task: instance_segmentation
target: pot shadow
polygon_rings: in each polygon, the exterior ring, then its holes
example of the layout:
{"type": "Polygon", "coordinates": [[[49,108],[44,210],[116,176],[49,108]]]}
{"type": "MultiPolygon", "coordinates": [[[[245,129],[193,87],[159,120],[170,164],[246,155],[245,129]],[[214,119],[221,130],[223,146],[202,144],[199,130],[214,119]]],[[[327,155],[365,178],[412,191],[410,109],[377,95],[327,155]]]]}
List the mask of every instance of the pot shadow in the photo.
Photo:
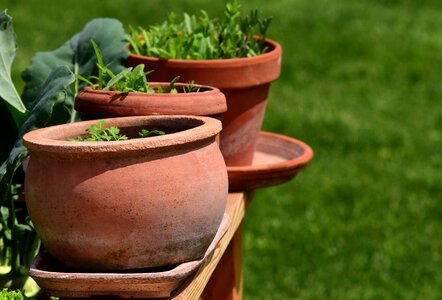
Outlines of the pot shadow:
{"type": "Polygon", "coordinates": [[[111,104],[112,103],[119,100],[120,101],[124,101],[127,97],[129,93],[127,92],[120,92],[122,93],[117,93],[111,96],[110,99],[109,103],[111,104]]]}

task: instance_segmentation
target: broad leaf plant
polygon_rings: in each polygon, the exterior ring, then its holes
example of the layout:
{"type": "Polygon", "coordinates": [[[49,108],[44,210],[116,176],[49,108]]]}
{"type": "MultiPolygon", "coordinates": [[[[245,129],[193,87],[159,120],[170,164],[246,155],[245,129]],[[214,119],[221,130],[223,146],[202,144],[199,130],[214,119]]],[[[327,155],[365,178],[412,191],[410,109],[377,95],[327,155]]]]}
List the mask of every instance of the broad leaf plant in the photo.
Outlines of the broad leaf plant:
{"type": "Polygon", "coordinates": [[[97,61],[91,43],[92,39],[102,50],[103,63],[111,70],[117,73],[123,70],[123,63],[127,56],[124,46],[126,42],[123,26],[119,21],[107,18],[95,19],[90,22],[78,33],[57,49],[53,51],[37,53],[29,66],[22,74],[25,85],[23,92],[19,94],[11,78],[11,69],[16,53],[16,46],[11,17],[4,10],[0,15],[0,127],[5,135],[2,142],[0,157],[3,162],[0,167],[0,263],[1,267],[0,286],[21,290],[27,282],[27,270],[40,247],[40,242],[24,207],[21,203],[24,174],[22,165],[29,153],[22,143],[22,136],[32,130],[52,125],[78,121],[78,117],[73,107],[75,96],[86,84],[77,80],[77,76],[88,77],[98,75],[97,61]]]}

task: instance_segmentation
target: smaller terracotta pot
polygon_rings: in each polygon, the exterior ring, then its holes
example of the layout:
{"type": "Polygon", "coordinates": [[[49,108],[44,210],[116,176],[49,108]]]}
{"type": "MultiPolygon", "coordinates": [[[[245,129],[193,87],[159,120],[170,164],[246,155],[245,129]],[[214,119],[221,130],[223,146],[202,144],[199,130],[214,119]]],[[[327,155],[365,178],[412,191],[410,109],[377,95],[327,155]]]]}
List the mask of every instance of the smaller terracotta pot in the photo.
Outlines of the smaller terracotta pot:
{"type": "MultiPolygon", "coordinates": [[[[109,91],[95,90],[88,86],[76,96],[75,103],[75,109],[82,113],[83,117],[88,119],[118,116],[168,115],[183,115],[210,116],[220,118],[220,114],[226,112],[227,108],[225,96],[219,89],[210,86],[194,85],[200,91],[187,93],[181,92],[175,94],[167,93],[153,93],[155,94],[136,92],[124,93],[116,91],[109,91]]],[[[160,86],[164,89],[168,83],[153,82],[148,84],[154,88],[160,86]]],[[[179,90],[187,84],[180,83],[176,83],[175,87],[179,90]]]]}
{"type": "Polygon", "coordinates": [[[166,60],[152,57],[130,54],[125,65],[134,67],[140,64],[145,64],[145,70],[155,70],[148,76],[153,81],[166,81],[178,75],[183,83],[193,80],[197,83],[219,88],[226,96],[228,110],[223,117],[223,129],[220,135],[220,147],[226,162],[227,166],[246,166],[252,164],[256,142],[260,132],[264,116],[268,94],[271,82],[277,79],[280,74],[282,54],[282,48],[280,44],[270,39],[266,39],[265,46],[269,49],[266,53],[252,57],[227,59],[199,60],[171,59],[166,60]]]}
{"type": "Polygon", "coordinates": [[[84,134],[85,129],[97,121],[81,122],[49,127],[32,131],[24,136],[24,143],[30,151],[30,158],[25,177],[25,197],[30,216],[45,247],[53,256],[71,268],[86,270],[117,270],[136,269],[171,265],[196,259],[202,256],[213,239],[222,220],[227,199],[228,187],[226,166],[215,139],[221,129],[221,123],[213,118],[184,116],[144,116],[106,119],[106,126],[117,126],[129,137],[134,137],[140,129],[159,129],[168,132],[163,136],[131,139],[124,141],[100,142],[73,142],[66,139],[84,134]]]}

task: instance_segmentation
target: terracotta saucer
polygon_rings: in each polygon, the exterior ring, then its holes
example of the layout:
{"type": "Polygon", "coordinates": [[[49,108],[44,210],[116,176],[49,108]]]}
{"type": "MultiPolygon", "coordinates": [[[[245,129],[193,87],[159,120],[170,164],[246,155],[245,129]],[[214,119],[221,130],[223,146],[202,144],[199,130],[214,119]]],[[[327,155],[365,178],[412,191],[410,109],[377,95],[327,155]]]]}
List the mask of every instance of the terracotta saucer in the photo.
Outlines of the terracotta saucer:
{"type": "Polygon", "coordinates": [[[169,297],[173,291],[179,287],[182,283],[199,269],[205,260],[209,259],[217,244],[227,230],[230,224],[230,217],[225,213],[217,233],[214,239],[204,255],[201,259],[180,264],[175,266],[145,270],[139,270],[131,272],[99,273],[83,273],[66,269],[51,256],[46,252],[40,253],[35,259],[30,267],[29,274],[43,290],[44,294],[66,298],[87,298],[97,296],[118,297],[121,298],[162,298],[169,297]]]}
{"type": "Polygon", "coordinates": [[[309,162],[313,156],[313,151],[308,145],[296,139],[279,134],[267,132],[261,132],[259,137],[258,137],[252,165],[248,166],[240,166],[228,167],[229,191],[237,191],[250,190],[278,185],[294,178],[309,162]]]}

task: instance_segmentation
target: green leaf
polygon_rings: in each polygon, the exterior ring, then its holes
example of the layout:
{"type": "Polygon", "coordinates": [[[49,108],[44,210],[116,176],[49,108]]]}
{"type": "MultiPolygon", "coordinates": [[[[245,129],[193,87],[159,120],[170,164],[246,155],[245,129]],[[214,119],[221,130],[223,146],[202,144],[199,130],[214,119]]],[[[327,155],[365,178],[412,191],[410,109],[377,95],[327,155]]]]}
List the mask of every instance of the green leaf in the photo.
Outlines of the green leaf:
{"type": "Polygon", "coordinates": [[[137,54],[140,54],[140,52],[139,48],[141,48],[141,43],[138,37],[136,30],[131,26],[129,26],[130,34],[130,36],[127,36],[127,40],[128,40],[130,44],[131,50],[137,54]]]}
{"type": "Polygon", "coordinates": [[[21,125],[22,115],[26,115],[27,110],[20,97],[11,78],[11,69],[16,53],[16,46],[13,28],[12,25],[12,18],[4,11],[0,13],[0,97],[10,105],[10,110],[18,127],[21,125]]]}
{"type": "Polygon", "coordinates": [[[24,147],[22,139],[23,135],[32,130],[47,126],[50,120],[56,106],[65,102],[68,98],[72,97],[70,86],[75,80],[71,71],[66,67],[58,67],[51,72],[36,99],[27,119],[23,125],[16,140],[15,144],[8,158],[0,167],[0,206],[6,198],[6,195],[13,178],[14,174],[28,154],[28,150],[24,147]]]}
{"type": "Polygon", "coordinates": [[[2,132],[2,140],[0,148],[0,162],[3,162],[8,156],[14,144],[18,131],[17,127],[8,107],[9,104],[0,100],[0,128],[2,132]]]}
{"type": "Polygon", "coordinates": [[[202,10],[199,19],[194,15],[184,14],[182,22],[175,22],[175,18],[171,17],[160,25],[151,25],[147,30],[140,28],[136,31],[132,29],[128,41],[133,45],[131,51],[138,54],[156,57],[163,59],[224,59],[257,55],[265,52],[264,41],[271,19],[261,17],[257,10],[251,11],[249,16],[242,17],[240,13],[240,5],[238,0],[229,0],[226,5],[223,19],[215,18],[210,18],[206,12],[202,10]],[[254,40],[254,35],[259,36],[259,43],[254,40]],[[138,38],[142,35],[142,41],[138,38]]]}
{"type": "Polygon", "coordinates": [[[3,300],[23,300],[28,299],[24,296],[23,291],[19,290],[10,290],[9,292],[7,288],[4,288],[0,293],[0,299],[3,300]]]}
{"type": "Polygon", "coordinates": [[[165,132],[160,130],[152,130],[142,129],[142,130],[138,132],[139,136],[143,138],[146,137],[154,136],[158,136],[165,135],[165,132]]]}
{"type": "Polygon", "coordinates": [[[192,26],[191,17],[186,13],[184,13],[184,28],[187,33],[191,34],[192,32],[192,26]]]}
{"type": "Polygon", "coordinates": [[[88,135],[83,138],[79,137],[71,139],[68,139],[68,141],[78,141],[80,142],[85,141],[89,142],[94,141],[109,141],[128,140],[127,136],[120,134],[120,129],[114,126],[106,128],[104,126],[106,121],[102,120],[98,120],[98,124],[93,124],[86,129],[88,135]]]}
{"type": "Polygon", "coordinates": [[[11,230],[8,228],[6,229],[5,230],[4,235],[7,240],[11,240],[12,238],[11,230]]]}
{"type": "Polygon", "coordinates": [[[24,244],[25,254],[24,260],[23,262],[25,266],[30,266],[32,262],[35,257],[39,252],[41,244],[41,242],[34,228],[32,221],[31,221],[29,216],[28,216],[25,221],[27,225],[28,226],[32,228],[32,230],[31,231],[27,233],[26,240],[24,244]]]}
{"type": "MultiPolygon", "coordinates": [[[[50,52],[43,52],[37,53],[31,62],[31,65],[22,73],[22,77],[26,83],[23,91],[22,98],[27,107],[31,107],[32,103],[37,96],[37,92],[52,70],[59,66],[68,66],[75,73],[87,78],[98,75],[97,61],[91,41],[92,39],[101,50],[104,65],[108,66],[115,74],[123,69],[123,64],[128,54],[125,48],[125,33],[122,24],[118,20],[106,18],[100,18],[93,20],[87,24],[82,31],[75,35],[58,49],[50,52]]],[[[86,84],[82,82],[78,88],[83,88],[86,84]]]]}
{"type": "Polygon", "coordinates": [[[163,92],[164,93],[168,93],[173,89],[175,84],[180,78],[180,76],[176,76],[166,87],[163,92]]]}
{"type": "Polygon", "coordinates": [[[132,68],[128,68],[126,69],[125,69],[121,72],[116,75],[109,81],[103,89],[104,90],[109,90],[118,82],[122,80],[125,76],[126,75],[130,72],[131,72],[132,68]]]}
{"type": "Polygon", "coordinates": [[[97,60],[98,74],[98,89],[101,89],[104,85],[104,80],[105,75],[101,67],[104,67],[104,64],[102,55],[98,46],[94,41],[95,40],[91,40],[91,41],[94,51],[97,60]]]}
{"type": "Polygon", "coordinates": [[[17,230],[20,231],[24,232],[25,231],[31,231],[33,230],[32,227],[28,226],[30,225],[24,224],[17,224],[15,225],[17,230]]]}
{"type": "Polygon", "coordinates": [[[2,219],[2,222],[5,222],[9,217],[9,209],[7,207],[3,206],[1,206],[0,209],[0,215],[2,219]]]}
{"type": "MultiPolygon", "coordinates": [[[[7,221],[9,228],[5,229],[4,236],[13,243],[8,245],[11,249],[12,256],[10,259],[12,270],[18,269],[20,261],[17,255],[22,255],[23,262],[30,263],[32,257],[38,250],[40,243],[35,233],[29,225],[17,223],[14,212],[14,202],[13,198],[8,196],[15,174],[28,154],[28,150],[24,146],[22,139],[23,135],[31,130],[47,126],[52,116],[56,111],[56,107],[65,102],[67,99],[72,97],[72,93],[70,86],[75,80],[71,71],[66,67],[60,67],[53,70],[44,84],[36,99],[27,119],[21,128],[13,148],[8,158],[0,167],[0,206],[5,206],[9,208],[10,215],[7,221]],[[20,246],[30,235],[33,236],[31,246],[24,248],[20,246]],[[14,225],[11,231],[11,223],[14,225]]],[[[5,211],[2,211],[2,216],[4,216],[5,211]]]]}
{"type": "Polygon", "coordinates": [[[90,79],[85,78],[79,74],[74,74],[76,79],[80,80],[86,83],[91,86],[95,85],[89,80],[90,79]]]}

